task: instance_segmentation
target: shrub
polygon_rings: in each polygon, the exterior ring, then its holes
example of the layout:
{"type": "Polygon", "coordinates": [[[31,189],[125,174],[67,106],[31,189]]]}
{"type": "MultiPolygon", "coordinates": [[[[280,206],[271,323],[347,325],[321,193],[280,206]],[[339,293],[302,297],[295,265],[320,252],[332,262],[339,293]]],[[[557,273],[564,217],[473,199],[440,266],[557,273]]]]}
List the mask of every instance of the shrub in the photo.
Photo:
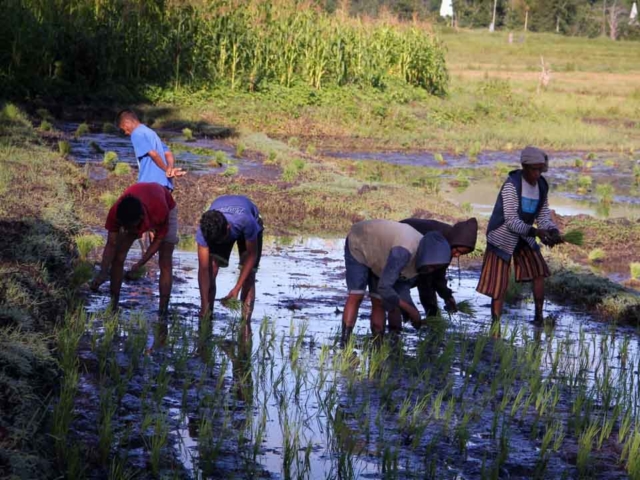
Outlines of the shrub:
{"type": "Polygon", "coordinates": [[[118,162],[113,170],[113,173],[117,176],[127,175],[131,173],[131,168],[129,164],[125,162],[118,162]]]}
{"type": "Polygon", "coordinates": [[[603,249],[599,248],[594,248],[596,249],[591,250],[588,255],[588,258],[591,263],[597,263],[601,262],[605,259],[606,255],[603,249]]]}
{"type": "Polygon", "coordinates": [[[110,171],[114,170],[118,161],[118,156],[116,152],[111,151],[107,151],[104,155],[103,159],[102,164],[103,167],[110,171]]]}

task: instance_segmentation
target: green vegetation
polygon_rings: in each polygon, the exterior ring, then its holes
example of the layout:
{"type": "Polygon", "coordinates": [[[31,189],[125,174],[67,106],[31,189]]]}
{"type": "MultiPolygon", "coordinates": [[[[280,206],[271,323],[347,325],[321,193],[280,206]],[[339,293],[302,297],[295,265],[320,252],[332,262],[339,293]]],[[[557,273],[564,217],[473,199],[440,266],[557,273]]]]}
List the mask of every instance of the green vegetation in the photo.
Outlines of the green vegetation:
{"type": "Polygon", "coordinates": [[[237,175],[239,170],[237,166],[228,166],[224,171],[222,174],[223,176],[228,177],[232,177],[237,175]]]}
{"type": "Polygon", "coordinates": [[[100,195],[99,199],[103,206],[108,209],[112,207],[116,202],[119,196],[118,194],[111,192],[105,192],[100,195]]]}
{"type": "Polygon", "coordinates": [[[106,134],[118,134],[118,128],[110,122],[105,122],[102,127],[102,132],[106,134]]]}
{"type": "Polygon", "coordinates": [[[636,280],[640,279],[640,263],[636,262],[632,262],[629,266],[630,270],[631,278],[635,280],[636,280]]]}
{"type": "Polygon", "coordinates": [[[97,248],[104,245],[104,240],[102,236],[97,234],[84,234],[75,237],[75,241],[80,260],[87,260],[90,253],[97,248]]]}
{"type": "Polygon", "coordinates": [[[10,478],[49,478],[54,466],[50,454],[51,436],[46,434],[46,426],[50,420],[49,404],[52,400],[59,371],[56,359],[51,350],[51,334],[56,323],[62,323],[73,291],[70,287],[75,246],[73,239],[77,232],[78,224],[74,202],[74,193],[82,180],[77,168],[41,144],[27,117],[13,104],[5,104],[0,107],[0,232],[3,240],[0,249],[0,409],[0,470],[10,478]]]}
{"type": "Polygon", "coordinates": [[[384,88],[391,77],[439,96],[446,92],[448,77],[444,63],[444,50],[436,40],[423,29],[410,25],[400,26],[381,21],[363,21],[328,14],[317,8],[299,8],[295,0],[238,2],[231,9],[226,1],[155,3],[152,8],[132,7],[118,0],[102,1],[98,7],[90,0],[82,0],[75,9],[65,11],[65,22],[54,21],[62,12],[56,3],[36,4],[10,3],[5,10],[6,44],[15,47],[0,58],[8,73],[2,80],[5,91],[22,92],[34,90],[40,93],[89,93],[102,98],[131,98],[132,94],[123,85],[149,86],[153,96],[155,86],[196,91],[213,86],[225,86],[235,90],[258,91],[268,82],[289,87],[302,83],[315,89],[350,84],[384,88]],[[83,46],[82,55],[77,49],[65,48],[70,44],[83,46]]]}
{"type": "Polygon", "coordinates": [[[119,159],[117,153],[113,151],[106,151],[103,158],[102,165],[103,167],[110,171],[114,171],[114,169],[115,169],[119,159]]]}
{"type": "Polygon", "coordinates": [[[565,233],[561,238],[567,243],[579,246],[582,246],[584,242],[584,232],[580,230],[570,230],[565,233]]]}
{"type": "Polygon", "coordinates": [[[58,144],[58,148],[59,152],[62,157],[66,157],[70,154],[71,150],[70,142],[66,141],[59,141],[58,144]]]}
{"type": "Polygon", "coordinates": [[[615,192],[613,185],[609,184],[600,184],[596,186],[596,195],[600,203],[606,206],[610,205],[613,200],[613,196],[615,192]]]}
{"type": "Polygon", "coordinates": [[[604,250],[600,248],[596,248],[592,250],[588,253],[588,258],[591,263],[597,263],[601,262],[606,258],[606,254],[604,250]]]}
{"type": "Polygon", "coordinates": [[[116,176],[129,175],[132,171],[131,167],[128,163],[124,162],[118,162],[113,170],[113,172],[116,176]]]}
{"type": "Polygon", "coordinates": [[[74,133],[75,138],[78,138],[89,133],[90,131],[89,127],[87,123],[83,122],[84,123],[79,124],[75,132],[74,133]]]}
{"type": "Polygon", "coordinates": [[[39,129],[44,132],[48,132],[53,130],[53,126],[52,123],[47,120],[43,120],[41,121],[39,129]]]}
{"type": "Polygon", "coordinates": [[[182,130],[182,134],[186,142],[191,142],[195,141],[195,139],[193,135],[193,131],[189,128],[185,128],[182,130]]]}

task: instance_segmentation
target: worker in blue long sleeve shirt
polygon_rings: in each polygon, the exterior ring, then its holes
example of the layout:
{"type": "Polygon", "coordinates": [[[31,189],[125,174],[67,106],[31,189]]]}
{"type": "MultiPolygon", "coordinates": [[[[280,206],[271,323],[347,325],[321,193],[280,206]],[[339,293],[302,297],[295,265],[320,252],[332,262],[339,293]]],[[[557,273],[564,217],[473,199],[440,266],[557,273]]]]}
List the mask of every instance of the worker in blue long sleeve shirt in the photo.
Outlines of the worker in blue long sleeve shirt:
{"type": "Polygon", "coordinates": [[[354,328],[360,305],[368,287],[372,303],[371,330],[374,336],[383,337],[385,328],[386,312],[389,312],[389,325],[391,330],[399,330],[401,326],[401,310],[409,317],[414,326],[420,325],[420,314],[410,298],[410,289],[418,275],[426,275],[449,263],[451,258],[451,247],[440,232],[432,232],[424,236],[411,226],[397,222],[385,220],[369,220],[353,224],[345,242],[345,258],[347,287],[349,291],[343,314],[342,331],[342,344],[347,342],[354,328]]]}

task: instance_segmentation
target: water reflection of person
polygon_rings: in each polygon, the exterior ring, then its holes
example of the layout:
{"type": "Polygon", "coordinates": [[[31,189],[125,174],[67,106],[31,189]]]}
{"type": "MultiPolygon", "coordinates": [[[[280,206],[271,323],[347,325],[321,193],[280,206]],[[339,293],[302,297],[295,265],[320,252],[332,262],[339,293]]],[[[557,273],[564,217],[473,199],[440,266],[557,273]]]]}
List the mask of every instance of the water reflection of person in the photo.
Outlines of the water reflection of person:
{"type": "Polygon", "coordinates": [[[221,349],[225,352],[232,364],[232,374],[233,382],[231,390],[236,399],[247,404],[252,403],[253,397],[253,387],[252,364],[251,360],[252,354],[252,335],[245,328],[241,328],[238,332],[236,342],[224,341],[221,345],[221,349]]]}

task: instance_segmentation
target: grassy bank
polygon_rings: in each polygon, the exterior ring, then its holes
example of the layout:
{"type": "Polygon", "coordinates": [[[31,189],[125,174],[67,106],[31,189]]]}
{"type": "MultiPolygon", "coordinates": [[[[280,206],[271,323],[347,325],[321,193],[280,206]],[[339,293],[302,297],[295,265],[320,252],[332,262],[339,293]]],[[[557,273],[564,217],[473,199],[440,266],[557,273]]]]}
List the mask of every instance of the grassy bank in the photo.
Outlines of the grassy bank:
{"type": "MultiPolygon", "coordinates": [[[[484,31],[444,31],[439,34],[447,50],[446,58],[452,81],[447,98],[430,97],[425,91],[399,82],[388,82],[384,88],[356,85],[339,88],[312,89],[302,84],[289,89],[267,83],[260,92],[251,93],[226,89],[205,89],[189,94],[158,92],[150,97],[160,103],[167,102],[178,107],[178,115],[265,132],[272,136],[299,137],[305,144],[338,149],[419,149],[466,152],[472,149],[502,149],[534,144],[550,149],[638,149],[640,144],[637,121],[640,104],[640,85],[637,81],[640,59],[636,42],[613,42],[602,39],[573,38],[550,34],[515,34],[513,43],[509,44],[507,31],[491,34],[484,31]],[[548,86],[538,91],[541,55],[552,71],[548,86]]],[[[170,116],[158,120],[170,121],[170,116]]]]}
{"type": "Polygon", "coordinates": [[[48,409],[55,395],[58,371],[57,361],[52,349],[51,335],[69,305],[72,292],[70,285],[75,247],[73,238],[78,226],[75,213],[74,196],[81,183],[77,168],[42,144],[26,117],[12,104],[0,106],[0,235],[2,239],[0,250],[0,476],[14,478],[51,478],[54,472],[49,461],[51,438],[47,435],[49,418],[48,409]]]}

